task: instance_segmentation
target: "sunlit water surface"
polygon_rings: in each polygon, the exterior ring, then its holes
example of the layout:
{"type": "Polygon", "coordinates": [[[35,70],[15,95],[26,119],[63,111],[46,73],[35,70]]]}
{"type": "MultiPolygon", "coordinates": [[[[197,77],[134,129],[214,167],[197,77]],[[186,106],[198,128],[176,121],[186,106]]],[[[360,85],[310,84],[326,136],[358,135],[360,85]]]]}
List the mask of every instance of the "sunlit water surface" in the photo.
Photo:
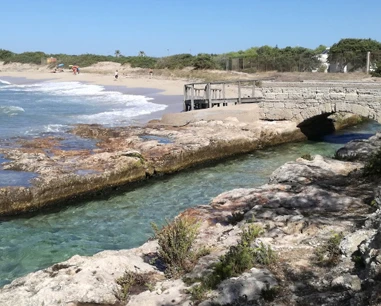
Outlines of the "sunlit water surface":
{"type": "Polygon", "coordinates": [[[266,183],[270,174],[278,167],[288,161],[292,161],[304,154],[319,154],[333,157],[335,150],[351,139],[368,137],[376,132],[381,126],[375,123],[367,123],[327,137],[324,142],[306,142],[287,144],[260,151],[216,164],[183,172],[175,175],[153,179],[127,192],[104,199],[90,201],[53,212],[42,212],[36,215],[0,221],[0,287],[18,277],[67,259],[76,254],[83,255],[91,255],[103,250],[113,250],[136,247],[146,241],[152,234],[150,223],[162,224],[165,218],[172,218],[185,209],[200,204],[206,204],[214,197],[221,193],[235,188],[254,187],[266,183]]]}

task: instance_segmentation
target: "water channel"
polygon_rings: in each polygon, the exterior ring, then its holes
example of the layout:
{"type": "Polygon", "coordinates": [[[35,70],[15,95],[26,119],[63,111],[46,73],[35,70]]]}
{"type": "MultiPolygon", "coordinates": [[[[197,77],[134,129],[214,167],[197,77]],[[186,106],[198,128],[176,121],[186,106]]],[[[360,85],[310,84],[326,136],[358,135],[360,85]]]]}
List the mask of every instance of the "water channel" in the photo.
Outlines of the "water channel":
{"type": "Polygon", "coordinates": [[[200,204],[206,204],[219,193],[236,188],[250,188],[266,183],[270,174],[278,167],[288,161],[292,161],[304,154],[319,154],[332,157],[337,149],[350,140],[358,138],[367,138],[380,129],[381,125],[374,122],[369,122],[326,137],[320,142],[308,141],[277,146],[200,168],[196,168],[173,175],[152,179],[123,193],[106,198],[85,202],[56,211],[42,212],[37,214],[0,221],[0,287],[23,275],[65,260],[76,254],[83,255],[91,255],[103,250],[115,250],[135,247],[145,242],[152,234],[150,223],[163,224],[165,218],[172,218],[184,209],[200,204]]]}

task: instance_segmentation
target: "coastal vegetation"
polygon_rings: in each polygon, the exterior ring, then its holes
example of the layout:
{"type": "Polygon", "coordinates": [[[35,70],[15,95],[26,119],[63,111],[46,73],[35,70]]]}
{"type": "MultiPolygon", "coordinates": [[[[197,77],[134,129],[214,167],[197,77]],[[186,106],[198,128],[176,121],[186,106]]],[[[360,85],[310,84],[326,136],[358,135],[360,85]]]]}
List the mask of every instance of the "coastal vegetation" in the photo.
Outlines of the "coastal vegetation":
{"type": "MultiPolygon", "coordinates": [[[[48,54],[40,51],[32,52],[15,53],[8,50],[0,49],[0,60],[5,64],[14,62],[19,63],[44,64],[47,58],[56,58],[57,62],[66,66],[73,65],[77,65],[81,67],[87,67],[99,62],[106,61],[119,63],[123,65],[127,64],[133,67],[157,69],[182,69],[186,67],[192,67],[197,70],[211,69],[224,70],[239,70],[247,72],[277,71],[280,72],[299,72],[324,71],[317,56],[327,49],[323,44],[314,49],[299,47],[301,46],[280,48],[277,46],[273,47],[266,45],[259,47],[252,47],[246,50],[242,50],[220,54],[211,54],[201,53],[197,55],[187,54],[180,54],[170,55],[163,57],[156,57],[146,56],[145,51],[140,51],[138,56],[124,56],[119,49],[112,55],[83,54],[79,55],[57,54],[48,54]]],[[[351,62],[353,71],[364,66],[366,62],[366,54],[368,51],[381,55],[381,43],[375,40],[367,39],[342,39],[330,48],[328,58],[329,62],[339,62],[345,65],[351,62]]]]}
{"type": "Polygon", "coordinates": [[[168,222],[160,230],[156,224],[151,224],[155,234],[153,238],[158,239],[159,248],[158,251],[158,257],[166,266],[165,272],[168,277],[174,277],[179,276],[187,272],[191,271],[199,257],[207,254],[206,249],[202,248],[200,250],[196,250],[194,246],[195,241],[199,232],[199,224],[195,218],[187,216],[182,216],[170,222],[168,222]]]}
{"type": "Polygon", "coordinates": [[[332,233],[331,237],[324,243],[320,245],[316,248],[314,253],[316,257],[316,262],[318,265],[327,266],[333,266],[337,264],[339,262],[341,254],[340,248],[340,244],[344,237],[343,233],[332,233]]]}
{"type": "Polygon", "coordinates": [[[351,67],[350,71],[354,71],[360,68],[365,67],[367,59],[366,54],[368,53],[366,52],[377,53],[380,55],[381,49],[381,43],[375,40],[369,39],[357,39],[350,38],[346,39],[342,39],[337,43],[333,44],[330,48],[328,58],[328,62],[339,62],[343,67],[351,63],[351,67]]]}
{"type": "Polygon", "coordinates": [[[381,174],[381,149],[379,149],[379,150],[372,154],[369,159],[365,162],[363,172],[364,176],[380,176],[381,174]]]}
{"type": "Polygon", "coordinates": [[[189,290],[192,298],[196,303],[204,299],[209,291],[217,288],[218,285],[223,281],[232,277],[238,276],[256,265],[263,266],[267,266],[273,264],[277,258],[275,253],[270,246],[265,245],[263,242],[256,244],[256,240],[263,232],[262,227],[256,224],[250,224],[243,228],[237,245],[231,246],[226,254],[220,257],[218,261],[211,267],[211,272],[204,275],[201,279],[195,280],[185,279],[189,283],[195,281],[198,283],[189,290]]]}

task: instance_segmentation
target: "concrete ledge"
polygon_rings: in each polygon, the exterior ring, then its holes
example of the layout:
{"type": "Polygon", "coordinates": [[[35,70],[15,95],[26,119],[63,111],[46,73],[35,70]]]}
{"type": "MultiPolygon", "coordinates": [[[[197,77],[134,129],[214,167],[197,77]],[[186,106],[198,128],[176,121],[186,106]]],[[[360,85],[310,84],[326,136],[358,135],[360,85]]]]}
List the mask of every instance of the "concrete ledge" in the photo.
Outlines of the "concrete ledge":
{"type": "Polygon", "coordinates": [[[230,117],[238,118],[237,119],[239,122],[252,123],[260,119],[259,114],[259,108],[257,104],[242,104],[238,105],[234,105],[221,107],[215,107],[207,109],[197,110],[179,113],[166,114],[161,118],[161,123],[168,125],[183,125],[191,122],[195,122],[203,120],[207,121],[210,120],[224,120],[230,117]]]}

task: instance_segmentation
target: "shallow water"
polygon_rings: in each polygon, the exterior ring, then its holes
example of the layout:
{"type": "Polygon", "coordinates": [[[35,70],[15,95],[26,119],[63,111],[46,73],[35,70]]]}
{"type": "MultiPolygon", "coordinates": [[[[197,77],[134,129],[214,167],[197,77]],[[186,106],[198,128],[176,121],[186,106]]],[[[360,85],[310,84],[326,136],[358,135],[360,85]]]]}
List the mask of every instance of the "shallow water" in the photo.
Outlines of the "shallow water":
{"type": "Polygon", "coordinates": [[[58,82],[46,81],[33,83],[29,82],[25,84],[13,84],[0,79],[0,138],[27,136],[38,136],[42,133],[47,133],[65,132],[71,125],[80,123],[89,124],[101,124],[107,126],[123,126],[131,124],[135,118],[165,109],[166,105],[154,103],[153,99],[142,95],[123,94],[117,91],[108,90],[103,86],[78,82],[58,82]]]}
{"type": "Polygon", "coordinates": [[[323,142],[304,142],[281,145],[202,168],[197,168],[174,175],[153,179],[122,194],[102,199],[90,201],[66,208],[56,212],[46,212],[31,216],[0,222],[0,287],[15,278],[69,258],[74,254],[89,255],[108,249],[114,250],[135,247],[146,241],[153,234],[149,223],[163,224],[165,218],[172,218],[185,209],[200,204],[206,204],[214,197],[222,192],[237,188],[254,187],[266,183],[270,174],[278,167],[288,161],[294,160],[304,154],[320,154],[331,157],[342,144],[344,139],[349,140],[374,134],[381,126],[372,122],[329,136],[323,142]]]}

